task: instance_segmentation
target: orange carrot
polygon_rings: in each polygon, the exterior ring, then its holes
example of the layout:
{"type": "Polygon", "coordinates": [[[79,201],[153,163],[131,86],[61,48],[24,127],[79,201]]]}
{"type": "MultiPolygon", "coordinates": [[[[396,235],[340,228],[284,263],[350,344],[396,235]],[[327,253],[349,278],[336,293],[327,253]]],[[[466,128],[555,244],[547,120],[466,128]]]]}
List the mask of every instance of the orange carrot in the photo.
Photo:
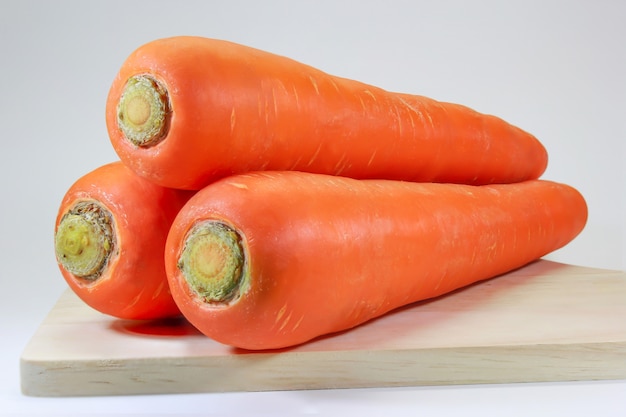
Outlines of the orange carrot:
{"type": "Polygon", "coordinates": [[[392,92],[356,81],[334,76],[285,57],[225,41],[196,37],[174,37],[153,41],[141,46],[125,60],[111,86],[106,105],[106,119],[110,140],[119,157],[138,174],[164,186],[186,189],[198,189],[219,178],[238,173],[266,170],[295,170],[351,177],[478,184],[515,182],[540,177],[547,165],[547,151],[534,136],[494,116],[480,113],[462,105],[439,102],[426,97],[392,92]]]}
{"type": "Polygon", "coordinates": [[[583,229],[588,214],[585,200],[573,187],[540,179],[517,183],[477,186],[457,184],[416,183],[387,180],[363,180],[299,172],[256,172],[222,179],[199,191],[180,212],[173,224],[166,245],[166,268],[173,297],[186,318],[203,333],[222,343],[246,349],[269,349],[293,346],[320,336],[351,328],[401,306],[437,296],[520,267],[565,245],[583,229]]]}
{"type": "Polygon", "coordinates": [[[164,188],[139,177],[119,161],[101,166],[78,179],[67,191],[60,205],[55,224],[55,252],[61,273],[72,290],[91,307],[105,314],[126,319],[153,319],[181,315],[168,288],[163,258],[165,241],[172,221],[179,210],[192,194],[191,192],[164,188]]]}

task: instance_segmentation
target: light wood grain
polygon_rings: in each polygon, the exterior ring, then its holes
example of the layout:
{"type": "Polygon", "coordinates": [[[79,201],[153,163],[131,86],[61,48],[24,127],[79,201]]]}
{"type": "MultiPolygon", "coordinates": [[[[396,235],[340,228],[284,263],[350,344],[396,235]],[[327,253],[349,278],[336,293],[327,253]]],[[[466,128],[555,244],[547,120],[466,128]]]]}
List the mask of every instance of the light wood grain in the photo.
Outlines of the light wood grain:
{"type": "Polygon", "coordinates": [[[21,357],[22,391],[31,396],[74,396],[311,389],[582,380],[626,379],[626,276],[625,272],[594,269],[541,260],[521,269],[431,301],[415,304],[346,332],[322,338],[296,348],[271,352],[247,352],[224,346],[201,335],[185,322],[148,323],[117,320],[93,311],[67,290],[33,336],[21,357]]]}

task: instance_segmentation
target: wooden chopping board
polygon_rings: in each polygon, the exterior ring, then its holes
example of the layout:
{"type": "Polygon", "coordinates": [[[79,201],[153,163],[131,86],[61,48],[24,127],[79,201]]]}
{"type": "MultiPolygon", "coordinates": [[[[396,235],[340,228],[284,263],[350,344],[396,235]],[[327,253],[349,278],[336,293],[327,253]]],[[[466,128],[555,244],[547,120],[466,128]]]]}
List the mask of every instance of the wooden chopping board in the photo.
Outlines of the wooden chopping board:
{"type": "Polygon", "coordinates": [[[523,268],[433,300],[414,304],[349,331],[319,339],[299,347],[279,351],[249,352],[224,346],[200,334],[182,319],[155,323],[119,320],[101,314],[88,307],[67,289],[30,341],[20,357],[23,394],[34,396],[74,396],[314,389],[585,380],[626,379],[626,273],[557,263],[540,259],[523,268]]]}

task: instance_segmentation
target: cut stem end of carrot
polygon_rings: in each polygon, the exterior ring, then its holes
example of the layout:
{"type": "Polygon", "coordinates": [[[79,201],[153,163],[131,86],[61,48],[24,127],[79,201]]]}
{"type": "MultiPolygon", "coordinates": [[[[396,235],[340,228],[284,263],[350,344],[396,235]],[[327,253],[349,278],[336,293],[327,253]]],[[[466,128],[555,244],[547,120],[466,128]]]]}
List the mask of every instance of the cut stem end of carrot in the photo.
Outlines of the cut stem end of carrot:
{"type": "Polygon", "coordinates": [[[112,216],[105,208],[94,202],[82,202],[77,204],[62,217],[55,234],[55,249],[57,260],[61,266],[77,277],[89,281],[94,281],[100,277],[106,265],[114,246],[113,229],[111,223],[112,216]]]}
{"type": "Polygon", "coordinates": [[[169,124],[170,108],[167,91],[157,80],[147,75],[138,75],[129,78],[121,96],[117,108],[117,121],[120,128],[127,140],[139,147],[147,147],[155,145],[165,138],[169,124]]]}
{"type": "Polygon", "coordinates": [[[248,281],[245,265],[245,257],[239,234],[229,226],[219,221],[204,221],[196,225],[188,234],[178,262],[178,267],[190,288],[204,302],[210,304],[225,304],[233,301],[241,295],[248,281]]]}

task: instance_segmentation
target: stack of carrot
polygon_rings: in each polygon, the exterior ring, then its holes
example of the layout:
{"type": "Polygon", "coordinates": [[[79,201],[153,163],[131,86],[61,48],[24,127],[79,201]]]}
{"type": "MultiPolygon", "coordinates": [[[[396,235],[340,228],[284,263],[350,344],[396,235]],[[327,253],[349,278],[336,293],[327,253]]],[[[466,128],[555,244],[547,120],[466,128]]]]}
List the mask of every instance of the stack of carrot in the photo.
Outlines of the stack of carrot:
{"type": "Polygon", "coordinates": [[[176,37],[157,40],[141,46],[126,59],[112,84],[105,108],[109,138],[120,160],[93,170],[73,184],[62,201],[55,226],[55,250],[61,272],[71,288],[90,306],[108,315],[129,319],[155,319],[182,315],[201,332],[222,343],[246,349],[276,349],[304,343],[319,336],[350,329],[401,306],[438,296],[519,268],[569,243],[582,231],[587,219],[586,201],[575,188],[540,178],[547,165],[547,151],[535,137],[503,120],[460,105],[385,90],[356,81],[333,76],[290,59],[229,42],[196,37],[176,37]]]}

